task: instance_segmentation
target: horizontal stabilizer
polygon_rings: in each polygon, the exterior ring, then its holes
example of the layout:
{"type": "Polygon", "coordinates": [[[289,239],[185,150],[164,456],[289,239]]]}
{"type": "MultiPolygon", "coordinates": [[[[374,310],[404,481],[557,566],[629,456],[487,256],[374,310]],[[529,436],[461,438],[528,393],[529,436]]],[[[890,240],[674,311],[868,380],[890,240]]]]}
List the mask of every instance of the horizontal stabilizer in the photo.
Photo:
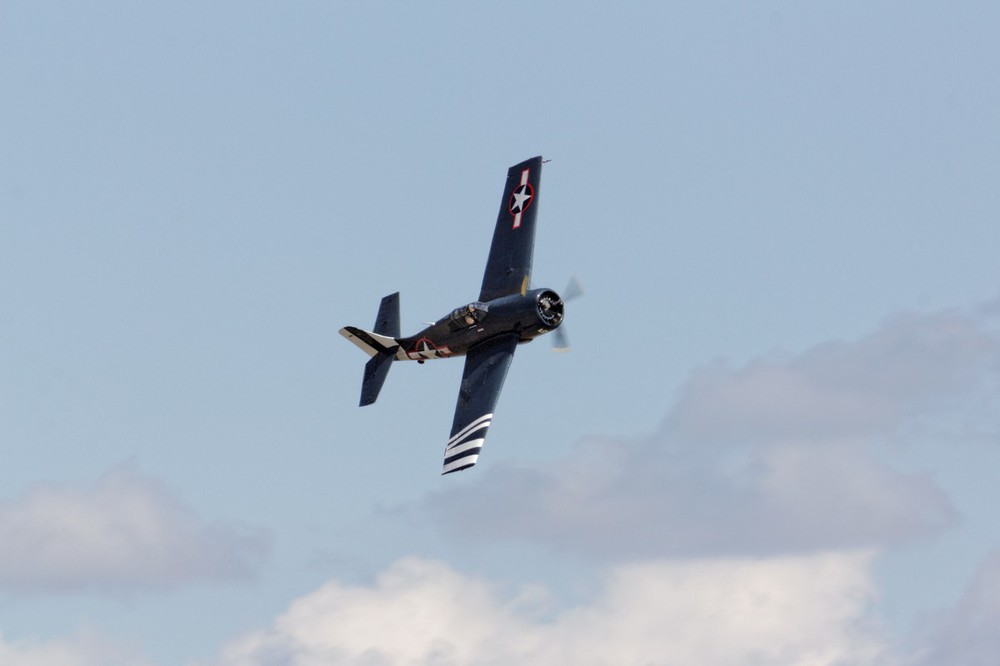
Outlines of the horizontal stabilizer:
{"type": "Polygon", "coordinates": [[[340,329],[339,333],[361,349],[371,357],[365,367],[362,386],[360,405],[365,406],[375,402],[383,386],[392,363],[400,352],[400,346],[396,339],[400,334],[400,321],[399,292],[384,297],[381,301],[373,332],[351,326],[340,329]]]}
{"type": "Polygon", "coordinates": [[[373,357],[381,353],[387,352],[391,349],[398,349],[398,344],[394,338],[390,337],[351,326],[347,326],[340,329],[339,333],[368,354],[373,357]]]}
{"type": "Polygon", "coordinates": [[[396,292],[383,298],[380,305],[374,329],[374,332],[381,335],[397,338],[401,336],[399,292],[396,292]]]}
{"type": "Polygon", "coordinates": [[[366,363],[363,380],[360,402],[360,406],[370,405],[375,402],[381,390],[395,356],[397,347],[386,352],[375,355],[366,363]]]}

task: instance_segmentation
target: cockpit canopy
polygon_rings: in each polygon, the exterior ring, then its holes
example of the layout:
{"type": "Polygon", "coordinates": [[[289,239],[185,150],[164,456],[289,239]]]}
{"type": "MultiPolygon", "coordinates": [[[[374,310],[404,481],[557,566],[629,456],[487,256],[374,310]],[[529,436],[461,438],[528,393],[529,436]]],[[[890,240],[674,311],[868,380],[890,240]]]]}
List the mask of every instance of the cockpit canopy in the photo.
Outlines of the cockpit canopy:
{"type": "Polygon", "coordinates": [[[449,320],[450,327],[455,331],[479,325],[488,312],[488,308],[487,304],[480,302],[474,302],[465,306],[458,308],[451,313],[449,320]]]}

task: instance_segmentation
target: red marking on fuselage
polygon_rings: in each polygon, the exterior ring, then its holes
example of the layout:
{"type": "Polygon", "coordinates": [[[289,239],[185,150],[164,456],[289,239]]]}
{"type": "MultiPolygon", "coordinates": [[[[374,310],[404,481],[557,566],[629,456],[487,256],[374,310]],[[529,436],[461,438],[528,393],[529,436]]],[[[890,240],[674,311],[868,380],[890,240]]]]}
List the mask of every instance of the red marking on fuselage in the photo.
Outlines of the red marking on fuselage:
{"type": "Polygon", "coordinates": [[[429,338],[423,337],[415,342],[411,351],[407,351],[407,355],[411,360],[416,360],[451,356],[453,353],[446,345],[438,346],[429,338]]]}

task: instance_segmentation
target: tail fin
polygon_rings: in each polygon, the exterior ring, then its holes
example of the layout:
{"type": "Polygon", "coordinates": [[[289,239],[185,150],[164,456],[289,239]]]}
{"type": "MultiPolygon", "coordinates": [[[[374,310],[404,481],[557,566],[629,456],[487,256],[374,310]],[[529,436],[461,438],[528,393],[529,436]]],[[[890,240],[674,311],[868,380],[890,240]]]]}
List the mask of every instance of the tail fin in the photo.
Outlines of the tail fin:
{"type": "Polygon", "coordinates": [[[380,392],[399,347],[396,339],[400,334],[399,293],[397,292],[382,298],[373,332],[349,326],[340,329],[340,334],[367,353],[371,357],[366,365],[363,379],[360,406],[365,406],[375,402],[380,392]]]}

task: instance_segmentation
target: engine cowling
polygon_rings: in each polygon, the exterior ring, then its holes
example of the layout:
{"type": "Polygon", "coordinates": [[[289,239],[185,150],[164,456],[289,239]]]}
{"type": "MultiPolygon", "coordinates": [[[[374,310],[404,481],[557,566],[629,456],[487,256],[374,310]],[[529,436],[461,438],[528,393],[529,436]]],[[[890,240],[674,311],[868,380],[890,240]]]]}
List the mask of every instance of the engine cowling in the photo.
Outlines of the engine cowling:
{"type": "Polygon", "coordinates": [[[549,289],[539,290],[535,298],[536,308],[540,325],[547,330],[553,330],[561,324],[564,316],[564,305],[563,301],[555,291],[549,289]]]}
{"type": "Polygon", "coordinates": [[[484,304],[488,311],[480,331],[485,339],[506,332],[513,332],[518,334],[523,343],[555,329],[562,323],[564,315],[564,307],[562,298],[553,290],[542,288],[528,291],[524,295],[516,294],[499,298],[484,304]]]}

